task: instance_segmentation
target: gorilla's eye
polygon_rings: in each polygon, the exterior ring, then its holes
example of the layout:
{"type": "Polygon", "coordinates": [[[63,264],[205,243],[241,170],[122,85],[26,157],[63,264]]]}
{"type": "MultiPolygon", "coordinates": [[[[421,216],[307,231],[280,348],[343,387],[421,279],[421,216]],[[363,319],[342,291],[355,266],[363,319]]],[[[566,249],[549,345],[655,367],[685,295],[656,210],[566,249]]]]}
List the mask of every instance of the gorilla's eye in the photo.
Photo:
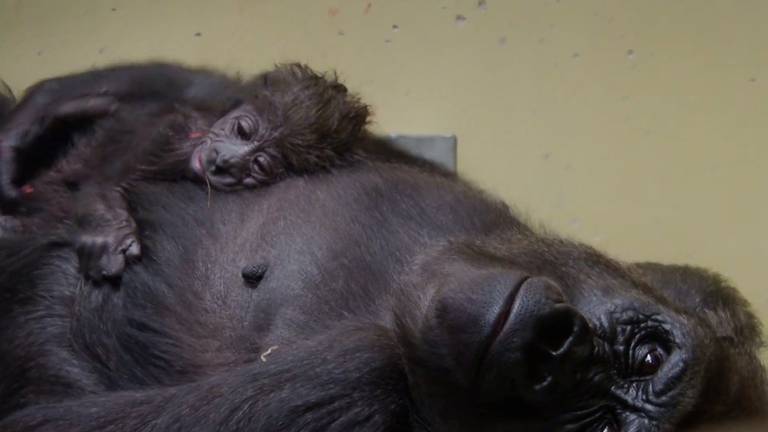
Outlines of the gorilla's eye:
{"type": "Polygon", "coordinates": [[[660,347],[653,345],[646,345],[639,348],[636,352],[636,363],[634,369],[634,375],[638,377],[647,377],[656,374],[663,365],[666,359],[666,354],[660,347]]]}
{"type": "Polygon", "coordinates": [[[264,176],[269,175],[270,171],[270,162],[269,158],[266,154],[262,153],[257,153],[253,158],[251,164],[251,169],[253,174],[264,176]]]}
{"type": "Polygon", "coordinates": [[[253,137],[254,134],[253,129],[251,122],[244,118],[242,118],[237,120],[236,119],[235,132],[238,138],[244,141],[250,141],[253,137]]]}
{"type": "Polygon", "coordinates": [[[602,432],[618,432],[620,429],[616,420],[611,415],[605,422],[605,423],[600,426],[597,430],[597,431],[602,432]]]}

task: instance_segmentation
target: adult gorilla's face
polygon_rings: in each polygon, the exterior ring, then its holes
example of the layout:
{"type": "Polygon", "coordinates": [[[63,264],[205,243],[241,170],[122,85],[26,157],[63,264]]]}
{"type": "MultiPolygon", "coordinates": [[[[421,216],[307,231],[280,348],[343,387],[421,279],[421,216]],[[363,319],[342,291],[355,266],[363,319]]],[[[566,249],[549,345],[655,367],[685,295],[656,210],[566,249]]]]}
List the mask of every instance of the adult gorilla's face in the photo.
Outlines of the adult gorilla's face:
{"type": "Polygon", "coordinates": [[[456,245],[442,249],[420,263],[414,283],[426,287],[415,302],[421,305],[419,316],[399,317],[415,405],[425,430],[448,431],[664,431],[680,424],[696,406],[714,344],[709,323],[669,299],[662,291],[644,281],[636,271],[609,260],[587,248],[554,241],[549,244],[512,246],[538,249],[522,255],[517,248],[513,253],[456,245]],[[540,257],[523,263],[510,257],[540,257]],[[573,259],[548,263],[547,256],[573,259]]]}

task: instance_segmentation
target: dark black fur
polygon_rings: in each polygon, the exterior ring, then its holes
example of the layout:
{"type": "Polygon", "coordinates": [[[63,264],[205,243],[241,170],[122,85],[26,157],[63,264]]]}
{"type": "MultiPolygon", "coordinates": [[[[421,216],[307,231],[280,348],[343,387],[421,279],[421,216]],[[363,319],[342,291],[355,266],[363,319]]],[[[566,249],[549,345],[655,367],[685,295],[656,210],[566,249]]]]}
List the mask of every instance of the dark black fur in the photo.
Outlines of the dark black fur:
{"type": "Polygon", "coordinates": [[[291,178],[265,189],[210,196],[195,186],[181,183],[140,184],[128,195],[146,244],[145,260],[127,270],[121,290],[97,289],[79,278],[75,254],[39,236],[0,239],[0,431],[367,431],[664,431],[727,419],[766,414],[766,381],[757,353],[761,338],[758,323],[741,297],[718,277],[700,269],[619,263],[586,246],[533,231],[512,214],[507,206],[452,178],[397,164],[368,164],[310,178],[291,178]],[[240,271],[251,264],[269,268],[256,290],[243,281],[240,271]],[[659,371],[643,362],[653,350],[664,351],[659,371]]]}
{"type": "Polygon", "coordinates": [[[127,260],[140,256],[139,236],[122,194],[132,181],[156,178],[176,180],[187,177],[219,190],[261,186],[292,175],[323,171],[353,159],[352,143],[363,139],[369,109],[333,77],[327,77],[299,64],[284,65],[244,83],[212,71],[165,64],[145,64],[113,67],[45,81],[35,86],[20,103],[0,132],[0,199],[7,208],[13,203],[24,232],[56,229],[63,241],[72,240],[80,256],[81,270],[94,280],[120,276],[127,260]],[[19,201],[19,185],[25,193],[19,201]]]}

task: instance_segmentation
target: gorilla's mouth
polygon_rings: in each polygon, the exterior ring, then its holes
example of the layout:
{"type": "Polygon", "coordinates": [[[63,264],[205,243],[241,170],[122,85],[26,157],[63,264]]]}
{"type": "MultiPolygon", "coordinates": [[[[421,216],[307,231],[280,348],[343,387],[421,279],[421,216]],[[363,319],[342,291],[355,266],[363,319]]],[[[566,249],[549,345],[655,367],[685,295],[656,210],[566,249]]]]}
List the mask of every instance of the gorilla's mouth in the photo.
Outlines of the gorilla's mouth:
{"type": "Polygon", "coordinates": [[[210,167],[210,163],[206,158],[206,153],[209,148],[205,145],[201,145],[194,149],[189,161],[190,168],[194,176],[200,180],[205,181],[208,185],[224,191],[232,191],[241,189],[243,185],[243,181],[228,172],[224,172],[218,173],[210,167]]]}
{"type": "Polygon", "coordinates": [[[225,191],[232,191],[236,190],[241,189],[241,184],[240,180],[230,175],[208,175],[207,179],[212,185],[218,189],[225,191]]]}
{"type": "Polygon", "coordinates": [[[202,145],[194,149],[192,155],[190,159],[190,167],[193,173],[197,175],[202,179],[206,176],[206,172],[204,160],[204,152],[202,149],[202,145]]]}
{"type": "Polygon", "coordinates": [[[524,276],[514,285],[510,289],[499,311],[495,317],[489,333],[482,345],[479,356],[478,370],[482,370],[485,362],[494,345],[503,332],[511,318],[512,311],[521,288],[530,278],[530,276],[524,276]]]}

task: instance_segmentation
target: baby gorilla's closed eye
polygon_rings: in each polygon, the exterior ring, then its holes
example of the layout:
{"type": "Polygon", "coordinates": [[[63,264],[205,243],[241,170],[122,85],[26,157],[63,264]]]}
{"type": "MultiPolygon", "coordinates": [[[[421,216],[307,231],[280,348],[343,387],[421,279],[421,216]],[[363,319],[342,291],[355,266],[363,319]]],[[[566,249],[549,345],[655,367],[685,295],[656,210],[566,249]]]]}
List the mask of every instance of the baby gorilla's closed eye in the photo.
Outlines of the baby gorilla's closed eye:
{"type": "Polygon", "coordinates": [[[251,165],[251,172],[252,176],[260,180],[264,180],[265,181],[273,177],[273,165],[271,160],[269,156],[265,153],[259,152],[252,158],[251,165]]]}
{"type": "Polygon", "coordinates": [[[238,138],[244,141],[252,141],[254,134],[252,123],[248,119],[243,117],[236,120],[235,123],[235,133],[238,138]]]}

